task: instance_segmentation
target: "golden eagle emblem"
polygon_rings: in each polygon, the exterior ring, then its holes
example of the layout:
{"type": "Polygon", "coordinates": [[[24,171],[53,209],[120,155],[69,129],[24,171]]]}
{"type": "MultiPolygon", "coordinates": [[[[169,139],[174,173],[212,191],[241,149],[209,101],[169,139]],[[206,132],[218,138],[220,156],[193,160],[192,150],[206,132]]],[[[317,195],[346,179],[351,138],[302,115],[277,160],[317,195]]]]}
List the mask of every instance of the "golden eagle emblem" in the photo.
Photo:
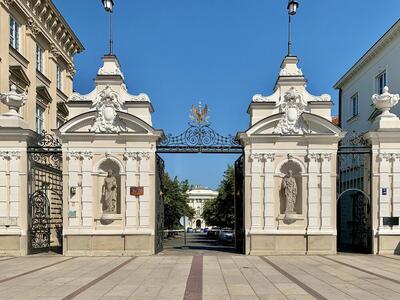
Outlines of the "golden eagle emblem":
{"type": "Polygon", "coordinates": [[[208,109],[208,105],[206,104],[204,108],[203,108],[201,103],[200,102],[197,108],[193,105],[192,106],[192,114],[195,120],[196,119],[198,123],[198,124],[202,124],[203,122],[207,120],[208,109]]]}

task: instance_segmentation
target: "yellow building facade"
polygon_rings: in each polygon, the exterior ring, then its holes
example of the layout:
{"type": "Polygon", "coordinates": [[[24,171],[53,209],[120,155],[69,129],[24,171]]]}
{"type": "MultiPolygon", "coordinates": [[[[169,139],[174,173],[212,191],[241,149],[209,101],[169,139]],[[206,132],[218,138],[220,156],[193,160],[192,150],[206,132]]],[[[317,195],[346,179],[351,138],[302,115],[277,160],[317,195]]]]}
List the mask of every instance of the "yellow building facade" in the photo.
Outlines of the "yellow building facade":
{"type": "MultiPolygon", "coordinates": [[[[29,129],[39,132],[43,130],[49,131],[58,127],[68,119],[68,112],[65,103],[73,91],[73,78],[75,71],[73,59],[74,55],[84,50],[83,46],[51,0],[0,0],[0,93],[7,93],[10,89],[11,85],[15,85],[20,93],[24,91],[28,94],[27,104],[21,109],[21,113],[28,124],[29,129]]],[[[4,113],[8,109],[1,103],[0,113],[4,113]]]]}

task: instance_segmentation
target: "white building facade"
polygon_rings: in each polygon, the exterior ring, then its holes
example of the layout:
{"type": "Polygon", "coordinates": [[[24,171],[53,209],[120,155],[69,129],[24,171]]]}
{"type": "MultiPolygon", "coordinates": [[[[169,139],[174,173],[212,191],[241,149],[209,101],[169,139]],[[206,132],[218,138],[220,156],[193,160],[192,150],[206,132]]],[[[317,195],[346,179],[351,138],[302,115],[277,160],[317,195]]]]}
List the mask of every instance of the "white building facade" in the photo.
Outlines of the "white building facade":
{"type": "MultiPolygon", "coordinates": [[[[383,89],[386,85],[390,87],[391,93],[400,93],[400,19],[349,69],[335,85],[334,88],[339,90],[339,111],[340,127],[347,132],[364,133],[368,131],[371,125],[377,116],[378,112],[372,104],[371,97],[374,94],[382,94],[383,89]]],[[[392,113],[400,114],[400,106],[392,108],[392,113]]]]}
{"type": "Polygon", "coordinates": [[[197,228],[201,228],[203,229],[208,226],[202,216],[203,211],[205,203],[210,200],[214,199],[218,196],[218,192],[208,188],[196,187],[188,191],[188,202],[189,206],[193,208],[195,212],[194,218],[190,220],[186,227],[197,228]]]}

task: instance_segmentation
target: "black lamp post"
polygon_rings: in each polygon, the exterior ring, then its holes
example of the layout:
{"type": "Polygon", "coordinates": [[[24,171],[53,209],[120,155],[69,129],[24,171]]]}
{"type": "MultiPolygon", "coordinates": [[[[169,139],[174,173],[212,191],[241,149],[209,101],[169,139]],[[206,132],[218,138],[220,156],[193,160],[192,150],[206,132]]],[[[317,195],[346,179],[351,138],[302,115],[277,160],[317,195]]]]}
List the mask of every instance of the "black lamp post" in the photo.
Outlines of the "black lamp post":
{"type": "Polygon", "coordinates": [[[109,13],[110,17],[109,25],[110,27],[110,39],[109,43],[110,45],[109,54],[110,56],[113,52],[113,47],[112,30],[112,14],[113,10],[114,2],[113,0],[102,0],[103,5],[105,10],[109,13]]]}
{"type": "Polygon", "coordinates": [[[299,6],[299,4],[297,1],[293,0],[288,0],[288,5],[287,7],[289,20],[288,29],[288,56],[291,56],[291,48],[292,44],[291,39],[291,17],[295,15],[299,6]]]}

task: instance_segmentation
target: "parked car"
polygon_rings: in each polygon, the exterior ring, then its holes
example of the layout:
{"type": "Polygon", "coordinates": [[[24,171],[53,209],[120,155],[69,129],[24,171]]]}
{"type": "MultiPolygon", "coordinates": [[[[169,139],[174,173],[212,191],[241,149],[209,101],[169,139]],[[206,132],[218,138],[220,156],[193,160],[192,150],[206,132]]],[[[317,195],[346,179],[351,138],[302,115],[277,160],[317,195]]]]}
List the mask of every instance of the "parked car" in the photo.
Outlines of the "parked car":
{"type": "Polygon", "coordinates": [[[200,233],[201,232],[201,228],[197,227],[195,230],[196,233],[200,233]]]}
{"type": "Polygon", "coordinates": [[[192,233],[193,232],[193,228],[191,227],[187,227],[187,233],[192,233]]]}
{"type": "Polygon", "coordinates": [[[207,234],[207,238],[210,239],[218,239],[219,235],[221,229],[218,227],[213,226],[212,228],[208,230],[207,234]]]}
{"type": "Polygon", "coordinates": [[[228,228],[223,228],[220,232],[219,234],[218,241],[223,244],[232,243],[234,242],[234,238],[235,238],[233,229],[228,228]]]}
{"type": "Polygon", "coordinates": [[[204,233],[208,233],[208,229],[209,231],[208,227],[205,227],[203,231],[204,233]]]}

